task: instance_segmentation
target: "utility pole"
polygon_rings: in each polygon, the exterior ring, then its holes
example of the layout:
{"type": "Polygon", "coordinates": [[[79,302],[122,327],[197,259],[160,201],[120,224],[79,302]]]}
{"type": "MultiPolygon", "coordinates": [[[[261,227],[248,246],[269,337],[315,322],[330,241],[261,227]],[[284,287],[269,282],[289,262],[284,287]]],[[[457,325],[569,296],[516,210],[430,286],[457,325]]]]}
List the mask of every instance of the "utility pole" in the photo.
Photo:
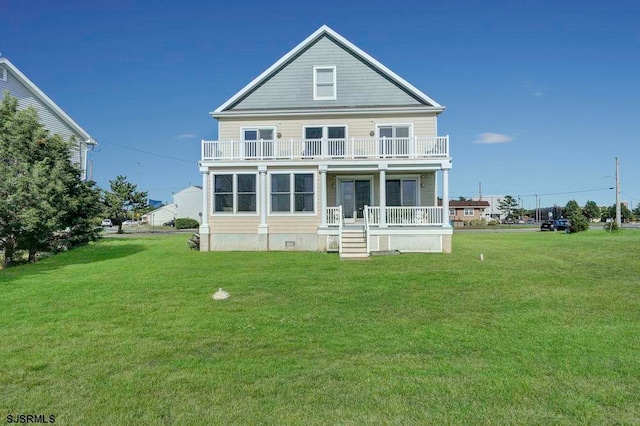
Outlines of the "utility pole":
{"type": "Polygon", "coordinates": [[[536,201],[535,202],[536,211],[535,216],[535,220],[538,221],[539,219],[539,207],[538,198],[538,194],[535,194],[536,201]]]}
{"type": "Polygon", "coordinates": [[[616,172],[615,176],[616,182],[616,223],[619,230],[621,227],[621,217],[620,194],[620,186],[619,165],[619,161],[617,157],[615,158],[616,164],[616,172]]]}

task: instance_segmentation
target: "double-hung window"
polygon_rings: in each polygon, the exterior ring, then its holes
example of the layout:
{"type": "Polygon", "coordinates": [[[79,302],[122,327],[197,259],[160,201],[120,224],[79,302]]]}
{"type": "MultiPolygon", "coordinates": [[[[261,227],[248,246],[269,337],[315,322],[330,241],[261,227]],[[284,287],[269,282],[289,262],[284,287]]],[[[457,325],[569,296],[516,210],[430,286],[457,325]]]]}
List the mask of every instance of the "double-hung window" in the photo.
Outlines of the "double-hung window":
{"type": "Polygon", "coordinates": [[[329,155],[333,157],[339,157],[344,155],[346,136],[346,126],[342,125],[336,126],[307,126],[304,128],[305,148],[305,156],[324,155],[329,155]]]}
{"type": "Polygon", "coordinates": [[[213,193],[214,213],[256,213],[256,174],[214,174],[213,193]]]}
{"type": "Polygon", "coordinates": [[[312,213],[315,211],[315,190],[314,175],[311,173],[289,173],[275,174],[271,174],[271,213],[301,213],[305,212],[312,213]]]}
{"type": "Polygon", "coordinates": [[[464,216],[474,216],[474,209],[472,208],[464,208],[464,216]]]}
{"type": "Polygon", "coordinates": [[[336,66],[315,66],[313,69],[313,81],[314,85],[313,90],[314,100],[333,100],[337,99],[336,74],[336,66]]]}

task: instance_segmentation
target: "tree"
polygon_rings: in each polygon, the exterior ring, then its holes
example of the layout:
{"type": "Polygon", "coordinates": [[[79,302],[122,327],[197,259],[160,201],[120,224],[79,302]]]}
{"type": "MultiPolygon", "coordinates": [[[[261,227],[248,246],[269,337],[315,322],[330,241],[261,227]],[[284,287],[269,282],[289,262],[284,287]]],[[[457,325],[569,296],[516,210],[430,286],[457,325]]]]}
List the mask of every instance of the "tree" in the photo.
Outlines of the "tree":
{"type": "Polygon", "coordinates": [[[587,201],[583,209],[583,213],[585,217],[591,221],[600,217],[601,217],[601,210],[599,206],[597,205],[595,201],[587,201]]]}
{"type": "Polygon", "coordinates": [[[126,176],[118,175],[116,179],[110,181],[110,191],[103,191],[103,198],[104,212],[108,217],[116,219],[118,223],[118,233],[122,233],[122,222],[128,218],[133,216],[134,212],[143,209],[147,207],[147,192],[142,192],[137,190],[137,185],[128,182],[126,176]]]}
{"type": "Polygon", "coordinates": [[[50,136],[40,123],[36,112],[33,108],[17,111],[17,100],[6,94],[0,106],[0,193],[0,251],[3,255],[3,266],[10,266],[16,259],[17,254],[22,251],[27,252],[29,262],[35,261],[38,252],[64,249],[96,239],[98,234],[91,222],[99,210],[99,193],[92,183],[82,182],[80,169],[71,162],[70,147],[74,140],[65,141],[58,135],[50,136]]]}
{"type": "Polygon", "coordinates": [[[632,213],[634,214],[634,220],[640,220],[640,206],[637,206],[633,211],[632,213]]]}
{"type": "Polygon", "coordinates": [[[518,207],[518,201],[510,195],[506,195],[503,199],[499,201],[498,209],[505,214],[507,219],[511,218],[514,210],[518,207]]]}
{"type": "Polygon", "coordinates": [[[583,231],[588,229],[589,225],[586,217],[582,214],[582,210],[578,204],[576,200],[570,200],[566,205],[564,209],[564,214],[566,218],[570,220],[571,224],[569,230],[572,233],[583,231]]]}

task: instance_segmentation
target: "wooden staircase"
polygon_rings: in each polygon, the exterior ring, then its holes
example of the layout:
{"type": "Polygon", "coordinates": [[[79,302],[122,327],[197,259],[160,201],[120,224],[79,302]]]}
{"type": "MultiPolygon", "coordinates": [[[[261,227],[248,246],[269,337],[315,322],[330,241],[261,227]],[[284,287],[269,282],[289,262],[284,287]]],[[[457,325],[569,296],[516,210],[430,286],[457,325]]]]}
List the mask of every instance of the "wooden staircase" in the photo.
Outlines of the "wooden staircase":
{"type": "Polygon", "coordinates": [[[345,227],[342,229],[340,237],[341,241],[340,259],[345,260],[369,260],[369,254],[367,251],[366,232],[363,226],[358,226],[354,227],[345,227]]]}

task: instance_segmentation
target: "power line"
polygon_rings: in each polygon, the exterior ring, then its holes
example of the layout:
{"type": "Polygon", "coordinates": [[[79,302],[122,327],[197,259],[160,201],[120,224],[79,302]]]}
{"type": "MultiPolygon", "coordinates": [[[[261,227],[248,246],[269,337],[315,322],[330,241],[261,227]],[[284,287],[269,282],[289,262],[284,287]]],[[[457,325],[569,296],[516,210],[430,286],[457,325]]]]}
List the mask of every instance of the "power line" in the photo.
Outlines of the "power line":
{"type": "Polygon", "coordinates": [[[192,164],[198,164],[198,161],[187,160],[166,155],[147,151],[135,148],[130,147],[116,143],[112,142],[105,142],[101,140],[100,143],[103,144],[118,146],[118,147],[142,153],[149,155],[160,157],[171,160],[184,162],[192,164]]]}

